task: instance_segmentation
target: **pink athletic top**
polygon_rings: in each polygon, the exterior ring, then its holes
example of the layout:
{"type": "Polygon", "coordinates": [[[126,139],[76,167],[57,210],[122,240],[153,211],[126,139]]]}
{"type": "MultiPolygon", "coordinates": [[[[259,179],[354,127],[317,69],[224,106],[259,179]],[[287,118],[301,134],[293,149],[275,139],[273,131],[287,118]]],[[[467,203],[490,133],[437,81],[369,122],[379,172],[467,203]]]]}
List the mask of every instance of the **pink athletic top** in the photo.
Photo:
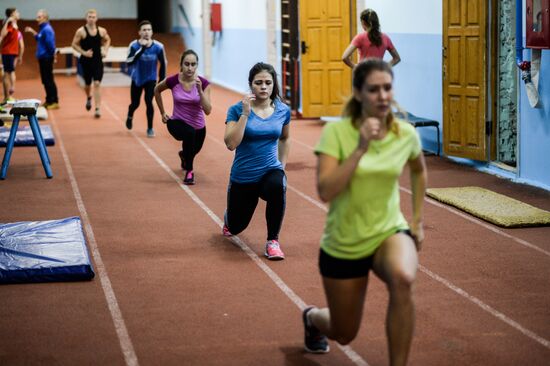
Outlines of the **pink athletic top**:
{"type": "Polygon", "coordinates": [[[382,33],[382,44],[378,47],[371,43],[368,37],[368,32],[363,32],[356,35],[353,39],[351,43],[353,45],[359,50],[360,56],[360,61],[370,57],[382,59],[386,50],[390,51],[395,48],[390,39],[385,33],[382,33]]]}
{"type": "MultiPolygon", "coordinates": [[[[200,103],[200,97],[196,85],[189,91],[184,90],[184,89],[178,78],[180,74],[176,74],[167,78],[166,81],[167,86],[171,89],[173,98],[173,112],[171,118],[181,120],[196,129],[202,129],[205,125],[205,118],[202,107],[200,103]]],[[[199,76],[204,91],[209,84],[209,81],[203,77],[199,76]]]]}

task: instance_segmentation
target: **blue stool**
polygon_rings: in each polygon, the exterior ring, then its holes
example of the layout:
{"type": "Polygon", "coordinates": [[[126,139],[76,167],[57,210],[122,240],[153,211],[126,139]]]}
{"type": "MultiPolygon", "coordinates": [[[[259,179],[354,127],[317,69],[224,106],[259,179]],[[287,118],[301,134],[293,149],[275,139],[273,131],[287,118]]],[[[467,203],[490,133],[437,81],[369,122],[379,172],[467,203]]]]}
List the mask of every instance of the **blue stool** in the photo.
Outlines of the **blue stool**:
{"type": "Polygon", "coordinates": [[[38,103],[21,101],[14,104],[10,111],[13,116],[13,120],[0,172],[0,179],[4,180],[6,177],[18,127],[21,116],[27,116],[38,150],[47,178],[52,178],[53,176],[51,169],[49,156],[47,152],[46,147],[38,122],[36,115],[38,103]]]}

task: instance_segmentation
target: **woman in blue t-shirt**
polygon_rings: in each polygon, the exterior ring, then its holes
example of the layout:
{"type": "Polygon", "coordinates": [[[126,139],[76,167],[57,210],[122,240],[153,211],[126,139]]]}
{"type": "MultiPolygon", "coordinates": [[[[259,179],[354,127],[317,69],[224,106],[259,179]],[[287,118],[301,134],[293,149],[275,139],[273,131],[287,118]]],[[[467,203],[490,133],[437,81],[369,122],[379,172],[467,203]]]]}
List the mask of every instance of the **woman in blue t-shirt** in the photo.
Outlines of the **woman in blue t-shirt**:
{"type": "Polygon", "coordinates": [[[242,100],[229,108],[227,115],[224,140],[229,150],[236,150],[234,161],[232,165],[228,190],[227,208],[224,220],[223,235],[230,236],[240,233],[248,226],[260,198],[266,201],[267,241],[265,245],[265,256],[272,260],[284,260],[284,254],[278,241],[278,237],[285,211],[286,193],[286,176],[284,170],[289,151],[290,109],[280,99],[279,88],[275,71],[272,65],[260,62],[254,65],[250,71],[248,80],[251,94],[245,95],[242,100]]]}

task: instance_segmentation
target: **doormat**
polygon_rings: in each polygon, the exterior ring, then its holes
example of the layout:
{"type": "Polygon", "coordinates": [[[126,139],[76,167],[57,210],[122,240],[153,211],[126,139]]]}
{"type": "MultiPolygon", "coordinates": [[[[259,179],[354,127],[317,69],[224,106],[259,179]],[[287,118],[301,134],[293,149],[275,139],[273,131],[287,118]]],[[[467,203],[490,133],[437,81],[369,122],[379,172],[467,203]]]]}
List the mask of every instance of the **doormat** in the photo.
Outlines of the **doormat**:
{"type": "Polygon", "coordinates": [[[511,228],[516,227],[541,226],[550,225],[550,212],[535,207],[525,203],[498,193],[479,187],[458,187],[454,188],[433,188],[427,189],[427,195],[432,198],[441,202],[448,204],[484,220],[499,226],[511,228]]]}

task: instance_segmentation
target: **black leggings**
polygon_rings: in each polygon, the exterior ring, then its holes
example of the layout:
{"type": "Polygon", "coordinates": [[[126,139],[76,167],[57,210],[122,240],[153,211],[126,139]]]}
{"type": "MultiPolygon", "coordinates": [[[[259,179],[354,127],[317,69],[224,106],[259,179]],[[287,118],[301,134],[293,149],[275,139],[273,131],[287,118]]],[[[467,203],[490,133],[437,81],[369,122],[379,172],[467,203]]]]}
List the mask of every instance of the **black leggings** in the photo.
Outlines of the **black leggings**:
{"type": "Polygon", "coordinates": [[[245,184],[233,182],[229,182],[227,201],[227,210],[225,219],[227,227],[232,234],[236,235],[243,231],[249,224],[258,202],[259,198],[267,202],[265,215],[267,224],[267,240],[277,240],[279,232],[281,228],[285,212],[286,198],[286,176],[283,170],[275,169],[267,172],[258,183],[245,184]]]}
{"type": "Polygon", "coordinates": [[[137,86],[132,80],[131,89],[131,103],[128,109],[128,117],[132,118],[135,111],[140,105],[140,101],[142,90],[145,90],[144,100],[145,100],[146,107],[147,123],[148,129],[152,129],[153,125],[154,108],[153,103],[154,90],[156,83],[155,81],[151,81],[147,82],[141,86],[137,86]]]}
{"type": "Polygon", "coordinates": [[[182,142],[182,148],[184,159],[184,168],[187,172],[193,170],[193,163],[195,156],[201,151],[206,135],[206,127],[197,130],[183,121],[175,119],[170,119],[167,123],[169,133],[177,140],[182,142]]]}

